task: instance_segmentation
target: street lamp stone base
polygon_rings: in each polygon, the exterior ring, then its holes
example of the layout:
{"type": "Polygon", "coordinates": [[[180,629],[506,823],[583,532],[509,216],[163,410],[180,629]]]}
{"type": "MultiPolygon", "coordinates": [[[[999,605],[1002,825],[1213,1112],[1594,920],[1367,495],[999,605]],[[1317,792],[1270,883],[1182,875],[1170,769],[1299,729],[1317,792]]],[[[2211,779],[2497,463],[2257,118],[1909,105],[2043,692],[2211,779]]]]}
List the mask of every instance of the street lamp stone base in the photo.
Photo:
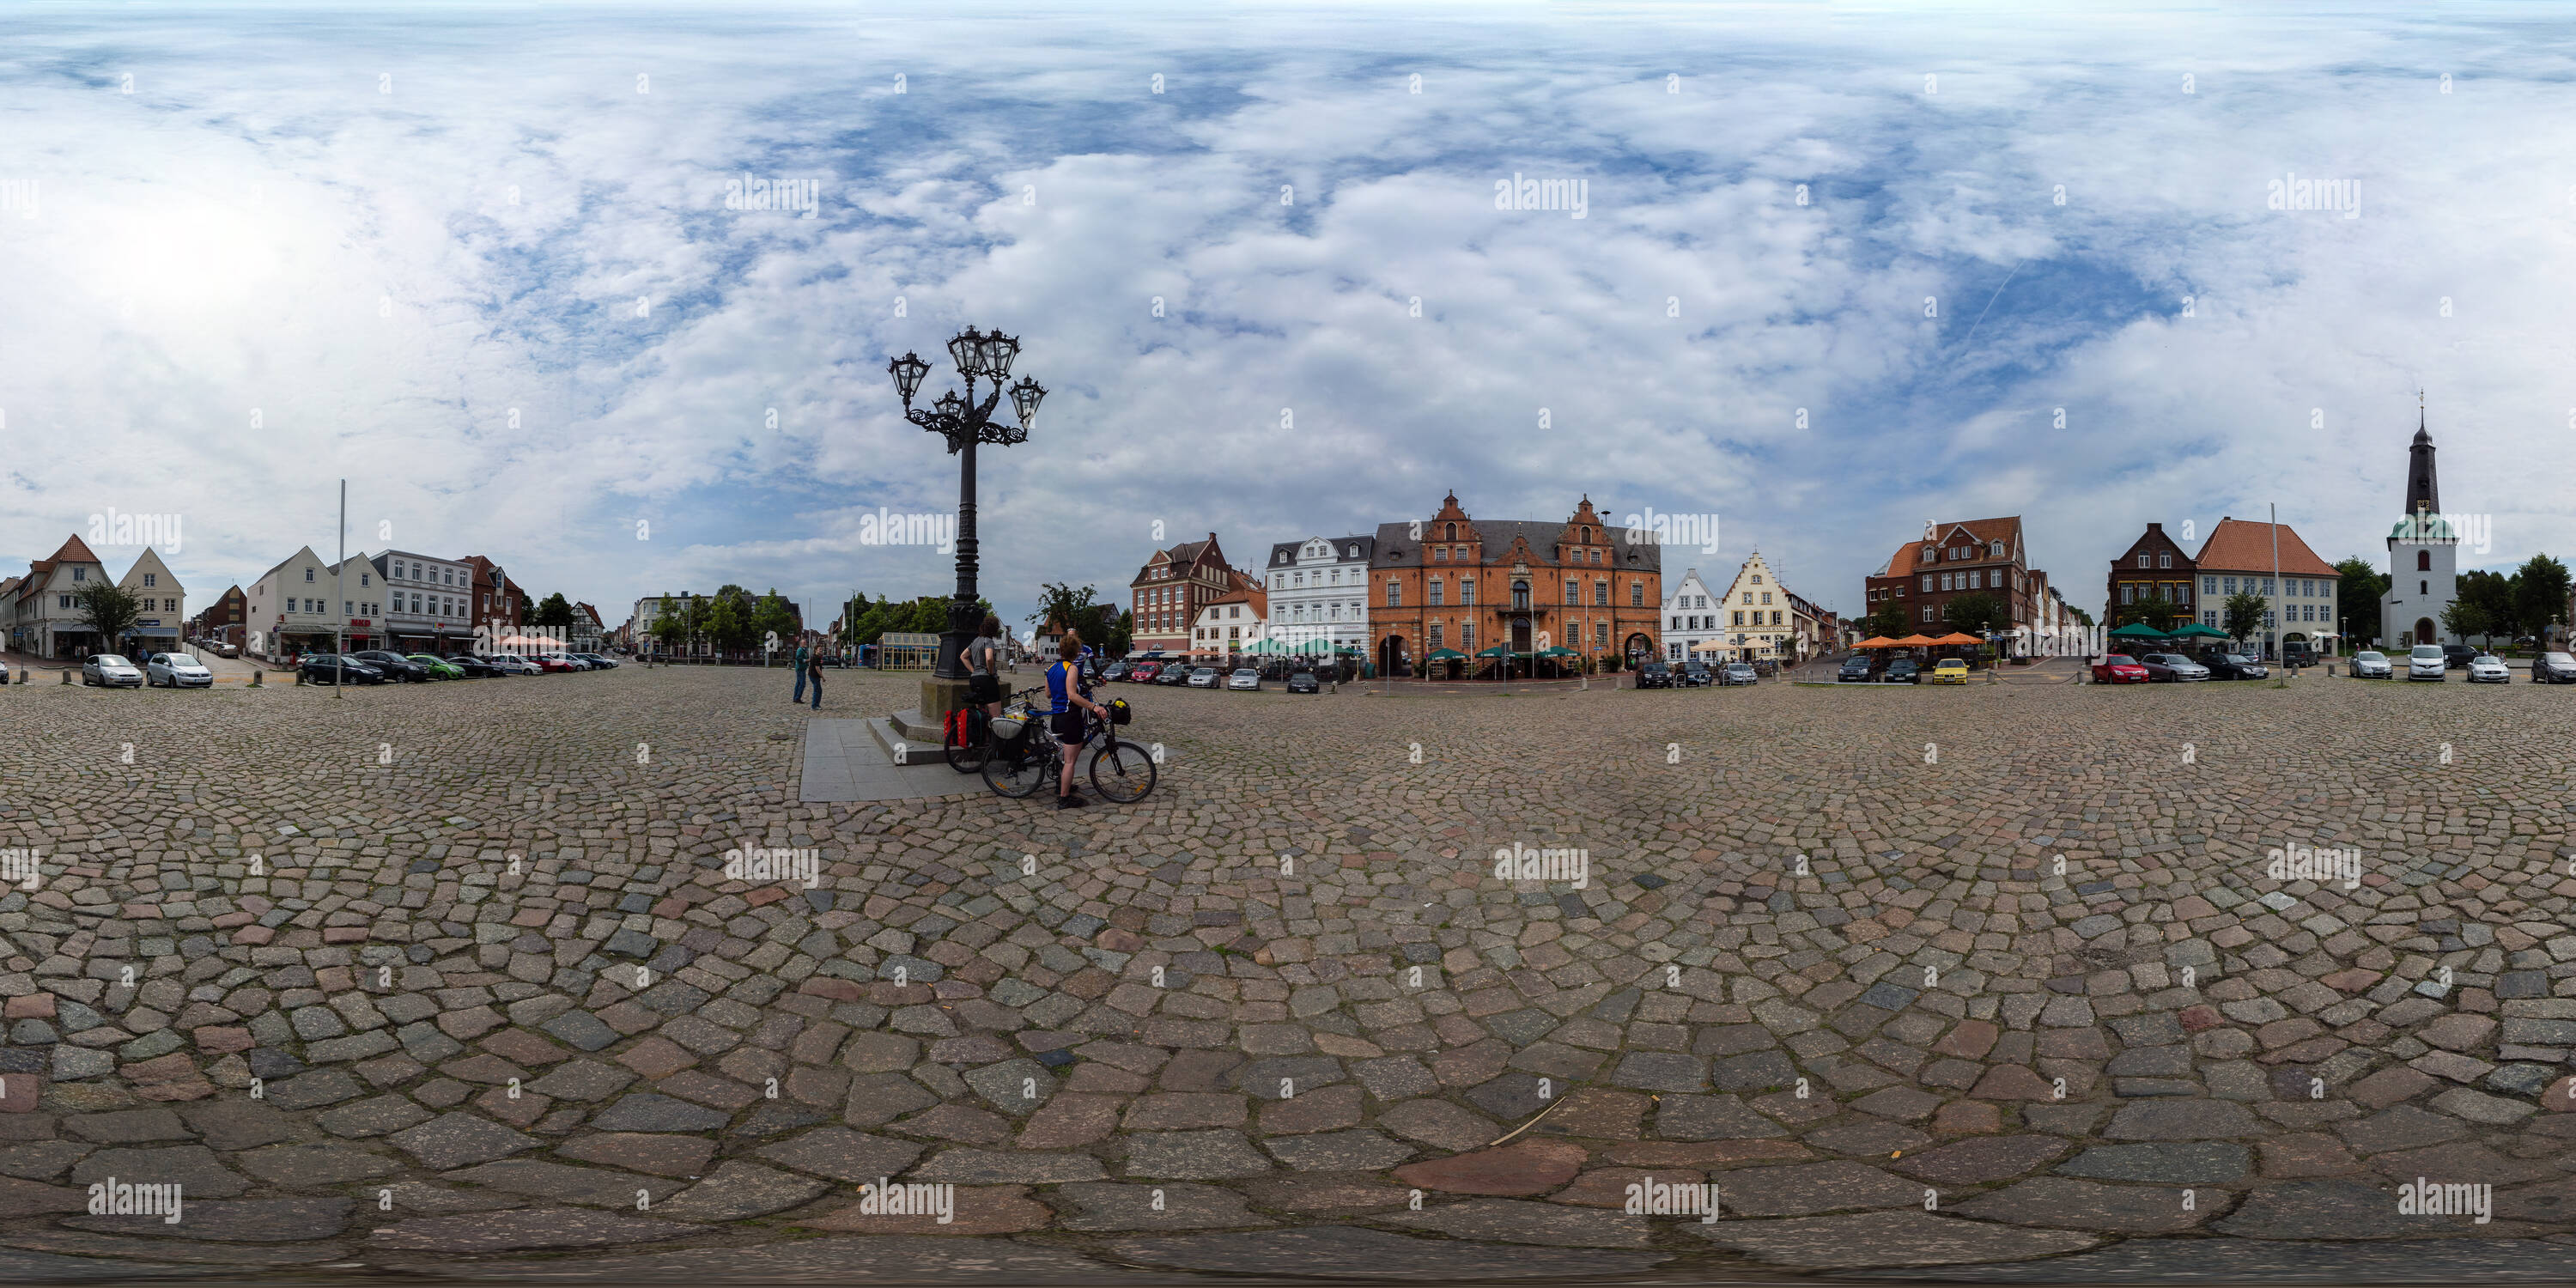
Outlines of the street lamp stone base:
{"type": "Polygon", "coordinates": [[[919,714],[935,728],[944,728],[946,718],[952,711],[968,706],[969,681],[962,679],[950,679],[931,677],[920,681],[919,714]]]}

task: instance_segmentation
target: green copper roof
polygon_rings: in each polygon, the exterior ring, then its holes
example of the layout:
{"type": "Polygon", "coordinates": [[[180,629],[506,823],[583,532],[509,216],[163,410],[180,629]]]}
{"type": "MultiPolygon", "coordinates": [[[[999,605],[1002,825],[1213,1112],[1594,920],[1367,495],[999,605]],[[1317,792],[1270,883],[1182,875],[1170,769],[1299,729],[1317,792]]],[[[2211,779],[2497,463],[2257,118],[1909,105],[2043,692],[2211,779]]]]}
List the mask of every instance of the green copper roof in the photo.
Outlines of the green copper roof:
{"type": "Polygon", "coordinates": [[[2426,512],[2421,518],[2411,515],[2401,519],[2392,528],[2389,534],[2390,539],[2412,541],[2439,541],[2456,540],[2456,533],[2442,516],[2437,513],[2426,512]]]}

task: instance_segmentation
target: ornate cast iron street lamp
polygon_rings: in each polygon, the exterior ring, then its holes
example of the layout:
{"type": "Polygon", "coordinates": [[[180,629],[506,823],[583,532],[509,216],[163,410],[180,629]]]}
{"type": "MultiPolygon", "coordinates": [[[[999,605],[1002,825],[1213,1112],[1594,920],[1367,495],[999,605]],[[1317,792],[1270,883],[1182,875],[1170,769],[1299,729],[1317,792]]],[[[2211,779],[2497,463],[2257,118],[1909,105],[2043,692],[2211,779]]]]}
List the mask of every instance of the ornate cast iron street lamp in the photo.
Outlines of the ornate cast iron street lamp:
{"type": "Polygon", "coordinates": [[[923,682],[920,713],[927,722],[943,721],[949,712],[964,704],[968,675],[961,653],[981,625],[978,613],[975,479],[976,449],[979,444],[1011,445],[1024,442],[1046,390],[1024,374],[1017,383],[1004,387],[1020,348],[1019,341],[996,330],[987,334],[970,326],[945,344],[965,388],[963,395],[952,389],[923,410],[912,403],[930,366],[911,351],[888,363],[909,422],[945,437],[950,454],[961,456],[961,488],[956,541],[956,587],[932,678],[923,682]],[[1018,422],[1015,426],[991,418],[1003,395],[1008,395],[1018,422]],[[977,402],[976,381],[988,380],[991,390],[977,402]]]}

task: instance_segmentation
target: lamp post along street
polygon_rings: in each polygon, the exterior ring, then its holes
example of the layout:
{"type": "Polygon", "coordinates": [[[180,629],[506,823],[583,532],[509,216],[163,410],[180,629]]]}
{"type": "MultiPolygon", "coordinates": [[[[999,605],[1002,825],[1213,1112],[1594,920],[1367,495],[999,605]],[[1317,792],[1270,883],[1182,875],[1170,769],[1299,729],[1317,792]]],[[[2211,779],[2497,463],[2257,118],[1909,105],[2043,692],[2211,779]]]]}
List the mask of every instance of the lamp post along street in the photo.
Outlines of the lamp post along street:
{"type": "Polygon", "coordinates": [[[944,722],[948,713],[965,705],[969,673],[962,655],[980,625],[977,606],[976,448],[983,443],[1005,446],[1024,442],[1046,390],[1026,375],[1005,387],[1020,347],[1018,340],[996,331],[986,333],[969,326],[945,345],[964,384],[964,395],[951,389],[926,408],[914,408],[913,400],[930,365],[911,352],[890,361],[889,369],[911,423],[945,438],[950,454],[960,456],[960,499],[955,543],[957,582],[932,676],[922,682],[918,713],[926,723],[944,722]],[[1018,424],[996,421],[991,415],[1007,393],[1018,424]],[[990,382],[990,391],[978,403],[975,388],[979,378],[990,382]]]}

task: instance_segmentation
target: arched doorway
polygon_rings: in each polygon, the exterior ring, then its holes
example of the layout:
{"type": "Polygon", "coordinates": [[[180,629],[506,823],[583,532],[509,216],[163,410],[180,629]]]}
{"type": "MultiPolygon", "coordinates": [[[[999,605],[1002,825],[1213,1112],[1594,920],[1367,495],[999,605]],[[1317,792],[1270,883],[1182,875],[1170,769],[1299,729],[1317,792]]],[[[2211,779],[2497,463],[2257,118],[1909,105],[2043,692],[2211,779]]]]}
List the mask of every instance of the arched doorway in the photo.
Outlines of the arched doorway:
{"type": "Polygon", "coordinates": [[[2431,644],[2436,642],[2434,622],[2428,618],[2419,618],[2414,628],[2414,642],[2418,644],[2431,644]]]}
{"type": "Polygon", "coordinates": [[[1394,678],[1404,673],[1404,637],[1400,635],[1390,635],[1382,639],[1378,647],[1378,672],[1381,677],[1394,678]]]}
{"type": "Polygon", "coordinates": [[[1623,640],[1622,650],[1627,668],[1633,669],[1644,661],[1655,656],[1656,651],[1653,641],[1643,633],[1632,633],[1623,640]]]}

